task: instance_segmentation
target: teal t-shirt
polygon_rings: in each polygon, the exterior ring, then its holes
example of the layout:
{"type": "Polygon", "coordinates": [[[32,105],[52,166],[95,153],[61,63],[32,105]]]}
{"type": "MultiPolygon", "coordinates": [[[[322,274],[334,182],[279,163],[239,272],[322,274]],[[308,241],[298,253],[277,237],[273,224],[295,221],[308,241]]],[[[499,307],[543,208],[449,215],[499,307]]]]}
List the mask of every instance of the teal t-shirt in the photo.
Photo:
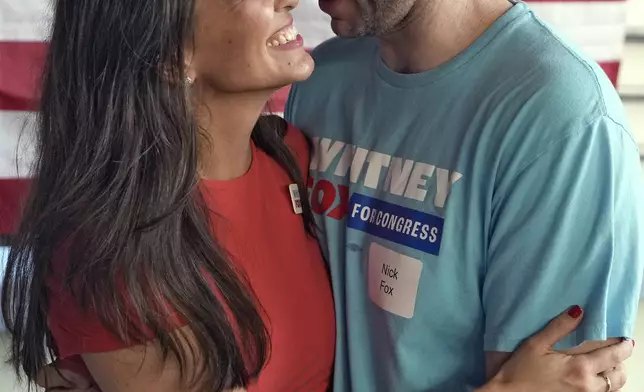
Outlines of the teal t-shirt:
{"type": "Polygon", "coordinates": [[[561,348],[610,337],[630,337],[636,316],[644,265],[644,196],[638,149],[627,127],[621,101],[603,71],[552,32],[524,3],[518,3],[485,32],[470,48],[439,68],[418,74],[397,74],[381,62],[376,38],[332,39],[315,49],[316,70],[309,80],[294,86],[287,104],[286,118],[313,138],[310,186],[312,207],[320,219],[322,246],[330,264],[338,324],[334,392],[423,391],[459,391],[484,383],[485,351],[513,351],[524,340],[572,304],[584,306],[584,324],[561,344],[561,348]]]}

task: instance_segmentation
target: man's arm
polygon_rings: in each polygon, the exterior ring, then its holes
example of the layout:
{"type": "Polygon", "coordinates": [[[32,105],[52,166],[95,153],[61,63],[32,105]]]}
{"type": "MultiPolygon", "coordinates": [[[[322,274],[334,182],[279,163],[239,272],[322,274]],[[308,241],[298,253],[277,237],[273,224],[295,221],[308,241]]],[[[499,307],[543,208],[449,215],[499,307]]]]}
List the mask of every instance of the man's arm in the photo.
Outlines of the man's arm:
{"type": "Polygon", "coordinates": [[[644,220],[642,175],[636,146],[626,131],[609,118],[601,117],[574,130],[518,166],[513,175],[500,180],[493,201],[488,253],[483,292],[483,303],[486,317],[485,344],[488,377],[493,375],[522,341],[543,327],[548,320],[572,303],[580,304],[585,310],[585,319],[578,329],[563,340],[555,349],[583,352],[614,343],[610,338],[631,337],[637,310],[644,266],[644,220]]]}

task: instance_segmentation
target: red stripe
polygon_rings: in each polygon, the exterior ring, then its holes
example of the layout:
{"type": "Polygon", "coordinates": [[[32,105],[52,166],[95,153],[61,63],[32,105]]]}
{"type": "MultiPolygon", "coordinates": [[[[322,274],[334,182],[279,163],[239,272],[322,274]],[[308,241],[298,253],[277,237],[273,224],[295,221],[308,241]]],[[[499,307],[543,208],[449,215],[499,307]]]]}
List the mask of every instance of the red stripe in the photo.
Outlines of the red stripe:
{"type": "MultiPolygon", "coordinates": [[[[290,85],[279,90],[271,99],[267,107],[268,111],[274,113],[283,113],[285,109],[286,99],[287,101],[289,90],[290,92],[290,85]]],[[[620,61],[613,61],[609,62],[603,62],[599,64],[605,72],[615,87],[617,84],[617,82],[620,65],[620,61]]]]}
{"type": "Polygon", "coordinates": [[[615,86],[617,86],[617,83],[620,66],[620,61],[611,61],[607,62],[603,62],[599,63],[599,64],[613,84],[615,86]]]}
{"type": "Polygon", "coordinates": [[[29,181],[24,179],[0,179],[0,235],[13,233],[17,227],[24,202],[28,194],[29,188],[29,181]]]}
{"type": "Polygon", "coordinates": [[[277,91],[273,96],[272,96],[267,105],[266,110],[271,113],[283,113],[285,109],[286,101],[287,101],[290,89],[291,86],[287,86],[277,91]]]}
{"type": "MultiPolygon", "coordinates": [[[[46,55],[47,44],[36,42],[0,42],[0,75],[4,75],[0,80],[0,110],[29,111],[35,108],[37,87],[42,65],[46,55]]],[[[289,87],[285,87],[276,94],[270,104],[270,110],[274,112],[282,112],[288,95],[289,87]]]]}
{"type": "Polygon", "coordinates": [[[42,42],[0,42],[0,76],[0,110],[30,110],[34,107],[37,83],[45,57],[47,45],[42,42]]]}
{"type": "MultiPolygon", "coordinates": [[[[42,64],[45,57],[46,44],[35,42],[0,42],[0,75],[4,75],[0,80],[0,110],[28,111],[34,108],[36,100],[37,83],[42,64]]],[[[273,98],[268,109],[273,112],[283,112],[289,88],[287,87],[280,90],[273,98]]],[[[600,64],[614,84],[616,84],[619,68],[619,60],[600,64]]],[[[538,0],[542,1],[552,1],[550,0],[538,0]]]]}

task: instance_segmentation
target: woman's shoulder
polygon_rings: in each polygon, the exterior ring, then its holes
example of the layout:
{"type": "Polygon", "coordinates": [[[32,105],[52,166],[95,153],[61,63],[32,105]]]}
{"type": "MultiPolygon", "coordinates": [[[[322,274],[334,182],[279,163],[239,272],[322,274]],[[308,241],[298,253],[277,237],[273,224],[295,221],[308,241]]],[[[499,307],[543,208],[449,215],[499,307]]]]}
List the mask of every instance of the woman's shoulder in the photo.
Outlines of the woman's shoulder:
{"type": "Polygon", "coordinates": [[[286,123],[286,132],[284,138],[285,141],[290,148],[299,155],[302,154],[307,156],[307,160],[311,149],[311,145],[309,140],[303,132],[292,124],[285,121],[286,123]]]}
{"type": "Polygon", "coordinates": [[[308,168],[312,145],[309,140],[303,132],[292,124],[288,122],[282,117],[275,115],[266,115],[263,119],[270,129],[277,130],[278,134],[294,155],[300,166],[301,170],[306,171],[308,168]]]}

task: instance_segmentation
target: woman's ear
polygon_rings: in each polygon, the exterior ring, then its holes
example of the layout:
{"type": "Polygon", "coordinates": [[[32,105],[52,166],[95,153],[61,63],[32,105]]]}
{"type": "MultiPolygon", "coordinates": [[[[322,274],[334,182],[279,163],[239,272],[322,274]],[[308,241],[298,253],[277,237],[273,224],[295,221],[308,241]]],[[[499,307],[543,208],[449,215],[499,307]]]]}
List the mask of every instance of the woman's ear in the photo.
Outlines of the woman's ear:
{"type": "Polygon", "coordinates": [[[193,58],[192,51],[187,51],[184,53],[183,72],[172,65],[161,65],[161,75],[165,82],[174,85],[192,85],[197,77],[197,72],[192,61],[193,58]]]}
{"type": "Polygon", "coordinates": [[[186,67],[184,73],[184,81],[186,85],[192,85],[196,79],[196,72],[190,67],[186,67]]]}
{"type": "Polygon", "coordinates": [[[189,85],[193,84],[197,77],[197,73],[194,66],[193,61],[193,50],[186,50],[184,54],[184,82],[189,85]]]}
{"type": "Polygon", "coordinates": [[[184,85],[188,86],[193,84],[196,78],[196,73],[193,69],[189,67],[185,67],[182,73],[167,67],[163,67],[161,71],[161,75],[163,80],[167,83],[171,85],[184,85]]]}

